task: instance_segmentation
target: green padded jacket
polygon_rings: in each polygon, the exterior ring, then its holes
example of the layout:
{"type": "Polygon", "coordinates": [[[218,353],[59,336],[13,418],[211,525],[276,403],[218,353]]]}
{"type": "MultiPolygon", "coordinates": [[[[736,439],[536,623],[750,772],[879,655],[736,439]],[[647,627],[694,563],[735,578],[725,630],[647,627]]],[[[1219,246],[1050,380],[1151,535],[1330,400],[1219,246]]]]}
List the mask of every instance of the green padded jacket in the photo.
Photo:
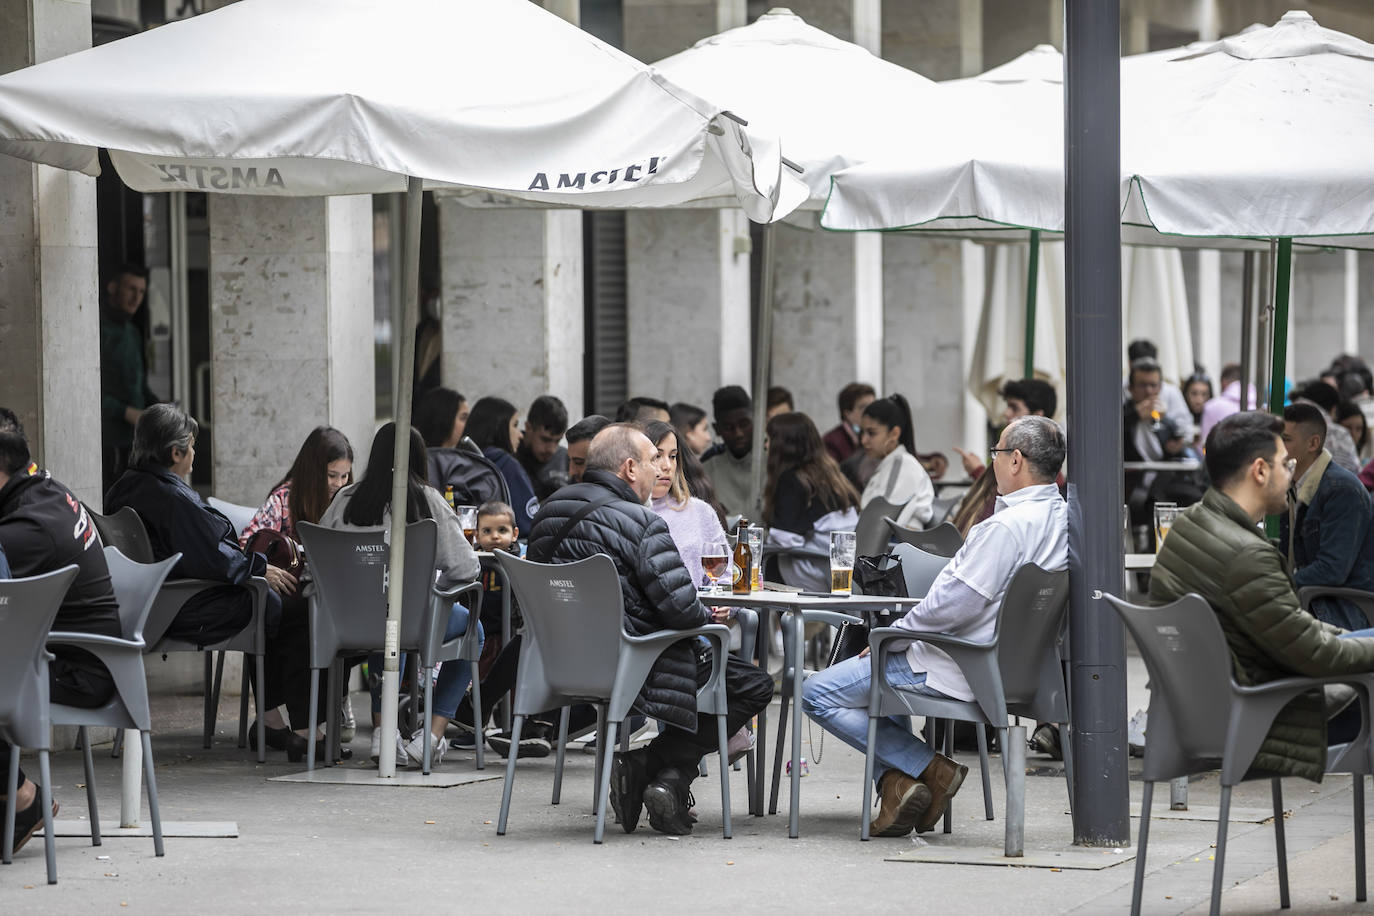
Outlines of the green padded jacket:
{"type": "MultiPolygon", "coordinates": [[[[1151,576],[1150,599],[1163,604],[1193,591],[1204,597],[1215,611],[1230,648],[1234,678],[1238,684],[1251,685],[1293,675],[1318,677],[1374,671],[1374,639],[1338,639],[1342,630],[1317,620],[1300,607],[1294,587],[1281,556],[1240,507],[1220,490],[1211,487],[1200,502],[1181,513],[1159,553],[1151,576]]],[[[1321,692],[1312,691],[1294,700],[1280,712],[1257,754],[1252,770],[1321,781],[1326,757],[1326,720],[1321,692]]]]}

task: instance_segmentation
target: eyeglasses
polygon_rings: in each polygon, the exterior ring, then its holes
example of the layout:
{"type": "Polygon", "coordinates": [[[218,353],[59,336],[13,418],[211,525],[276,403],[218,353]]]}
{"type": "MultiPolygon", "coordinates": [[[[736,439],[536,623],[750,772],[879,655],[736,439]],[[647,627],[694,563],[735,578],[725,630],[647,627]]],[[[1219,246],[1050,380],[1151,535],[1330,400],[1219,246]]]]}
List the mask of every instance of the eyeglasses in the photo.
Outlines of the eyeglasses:
{"type": "Polygon", "coordinates": [[[1015,448],[991,448],[990,452],[994,459],[995,459],[998,453],[1011,453],[1019,450],[1015,448]]]}

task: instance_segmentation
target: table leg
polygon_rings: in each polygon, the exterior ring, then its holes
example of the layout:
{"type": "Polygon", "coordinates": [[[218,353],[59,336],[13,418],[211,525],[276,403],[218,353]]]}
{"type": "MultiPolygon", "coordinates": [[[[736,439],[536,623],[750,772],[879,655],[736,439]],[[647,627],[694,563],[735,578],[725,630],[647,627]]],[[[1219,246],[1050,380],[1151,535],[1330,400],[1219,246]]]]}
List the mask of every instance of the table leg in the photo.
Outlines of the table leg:
{"type": "Polygon", "coordinates": [[[792,693],[792,742],[791,795],[789,819],[789,838],[799,837],[799,798],[801,769],[802,685],[804,677],[805,625],[798,611],[794,635],[794,653],[793,680],[790,686],[792,693]]]}
{"type": "MultiPolygon", "coordinates": [[[[754,782],[754,792],[750,800],[750,813],[758,817],[764,816],[765,808],[765,787],[767,780],[766,749],[767,721],[767,706],[758,713],[755,742],[755,762],[756,774],[754,782]]],[[[757,635],[755,639],[759,665],[767,675],[770,649],[772,608],[765,606],[761,606],[757,609],[759,618],[757,635]]]]}

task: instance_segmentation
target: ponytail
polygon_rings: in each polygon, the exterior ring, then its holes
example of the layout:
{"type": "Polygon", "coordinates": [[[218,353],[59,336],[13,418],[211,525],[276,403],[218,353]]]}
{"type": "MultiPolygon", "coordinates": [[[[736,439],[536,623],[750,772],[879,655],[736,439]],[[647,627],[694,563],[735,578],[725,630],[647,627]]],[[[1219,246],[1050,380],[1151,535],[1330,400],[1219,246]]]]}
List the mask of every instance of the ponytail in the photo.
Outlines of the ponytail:
{"type": "Polygon", "coordinates": [[[895,427],[900,429],[899,443],[912,455],[916,454],[911,414],[908,402],[901,394],[894,394],[871,402],[864,410],[864,416],[890,428],[895,427]]]}

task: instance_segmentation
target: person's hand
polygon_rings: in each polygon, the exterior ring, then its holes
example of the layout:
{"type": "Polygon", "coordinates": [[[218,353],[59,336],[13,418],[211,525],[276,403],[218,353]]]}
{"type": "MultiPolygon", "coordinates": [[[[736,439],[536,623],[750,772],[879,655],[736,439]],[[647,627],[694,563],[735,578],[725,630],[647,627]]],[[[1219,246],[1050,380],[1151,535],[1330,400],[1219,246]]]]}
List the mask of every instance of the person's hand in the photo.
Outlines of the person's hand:
{"type": "Polygon", "coordinates": [[[984,470],[985,466],[979,457],[956,446],[952,449],[960,456],[965,473],[971,478],[979,474],[984,470]]]}
{"type": "Polygon", "coordinates": [[[729,620],[730,616],[731,608],[722,606],[713,606],[709,609],[711,615],[712,623],[723,624],[729,620]]]}
{"type": "Polygon", "coordinates": [[[279,594],[287,596],[294,595],[298,592],[298,581],[296,577],[285,570],[269,564],[264,576],[271,588],[279,594]]]}
{"type": "Polygon", "coordinates": [[[127,405],[124,411],[124,419],[131,426],[136,425],[143,412],[142,410],[127,405]]]}
{"type": "Polygon", "coordinates": [[[1164,408],[1162,402],[1157,398],[1152,398],[1134,403],[1138,417],[1140,421],[1153,423],[1164,415],[1164,408]]]}

